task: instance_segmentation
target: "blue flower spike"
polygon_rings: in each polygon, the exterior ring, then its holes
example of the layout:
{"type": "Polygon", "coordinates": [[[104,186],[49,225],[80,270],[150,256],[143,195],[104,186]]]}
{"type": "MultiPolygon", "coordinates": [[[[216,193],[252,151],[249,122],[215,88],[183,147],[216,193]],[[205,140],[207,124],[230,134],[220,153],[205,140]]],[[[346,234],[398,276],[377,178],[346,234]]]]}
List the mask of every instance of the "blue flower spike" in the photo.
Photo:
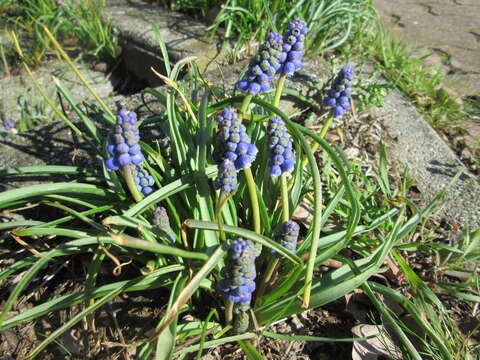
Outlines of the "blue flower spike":
{"type": "Polygon", "coordinates": [[[223,278],[219,283],[218,289],[225,295],[227,299],[235,304],[235,311],[240,312],[244,312],[250,309],[250,304],[255,287],[256,270],[255,267],[255,250],[252,242],[249,240],[238,238],[231,242],[228,251],[224,269],[222,271],[223,278]]]}
{"type": "Polygon", "coordinates": [[[294,168],[296,159],[293,150],[291,137],[287,131],[285,124],[281,118],[277,116],[274,116],[269,119],[267,130],[268,136],[269,158],[270,156],[269,167],[271,176],[277,177],[285,173],[291,173],[294,168]]]}
{"type": "Polygon", "coordinates": [[[217,122],[219,126],[219,132],[222,155],[222,159],[228,159],[233,163],[237,171],[250,167],[256,157],[258,150],[254,144],[251,144],[251,138],[247,135],[245,126],[241,122],[236,113],[232,108],[225,108],[217,117],[217,122]]]}
{"type": "Polygon", "coordinates": [[[279,71],[287,57],[286,53],[283,49],[283,43],[282,36],[275,32],[271,32],[267,37],[265,42],[260,48],[257,54],[251,60],[247,71],[244,78],[237,82],[237,88],[241,91],[247,92],[253,95],[261,94],[271,89],[271,82],[279,71]]]}
{"type": "Polygon", "coordinates": [[[132,167],[132,174],[137,188],[142,194],[146,196],[153,192],[153,186],[155,183],[153,176],[149,174],[147,170],[142,167],[136,165],[132,167]]]}
{"type": "Polygon", "coordinates": [[[292,252],[295,253],[299,234],[300,227],[296,222],[292,221],[286,221],[281,225],[281,229],[280,234],[275,237],[275,241],[282,245],[283,247],[292,252]]]}
{"type": "Polygon", "coordinates": [[[171,230],[170,222],[167,211],[164,207],[157,207],[153,215],[153,222],[152,220],[153,225],[152,230],[157,233],[162,233],[162,235],[166,235],[167,238],[170,243],[174,243],[176,241],[176,237],[172,229],[171,230]]]}
{"type": "Polygon", "coordinates": [[[297,19],[290,22],[283,38],[283,49],[286,56],[285,62],[283,63],[281,68],[277,72],[282,74],[293,75],[295,71],[299,70],[302,65],[302,58],[304,54],[304,44],[305,36],[308,31],[307,24],[303,20],[297,19]]]}
{"type": "Polygon", "coordinates": [[[224,159],[219,166],[218,176],[214,183],[214,188],[221,191],[225,194],[231,194],[236,190],[237,186],[237,171],[233,162],[228,159],[224,159]]]}
{"type": "Polygon", "coordinates": [[[324,105],[330,108],[333,116],[336,117],[340,117],[344,115],[345,111],[350,108],[350,100],[352,92],[350,83],[353,79],[354,75],[354,70],[352,65],[347,65],[342,68],[333,82],[331,88],[327,91],[327,96],[324,100],[324,105]]]}
{"type": "Polygon", "coordinates": [[[15,124],[11,117],[6,114],[3,114],[2,116],[2,120],[4,128],[8,131],[12,130],[15,128],[15,124]]]}
{"type": "Polygon", "coordinates": [[[107,149],[111,157],[106,160],[106,166],[108,170],[116,171],[121,167],[131,165],[138,165],[142,163],[144,159],[139,143],[140,140],[136,114],[133,112],[128,112],[122,108],[118,113],[113,132],[110,136],[107,149]]]}

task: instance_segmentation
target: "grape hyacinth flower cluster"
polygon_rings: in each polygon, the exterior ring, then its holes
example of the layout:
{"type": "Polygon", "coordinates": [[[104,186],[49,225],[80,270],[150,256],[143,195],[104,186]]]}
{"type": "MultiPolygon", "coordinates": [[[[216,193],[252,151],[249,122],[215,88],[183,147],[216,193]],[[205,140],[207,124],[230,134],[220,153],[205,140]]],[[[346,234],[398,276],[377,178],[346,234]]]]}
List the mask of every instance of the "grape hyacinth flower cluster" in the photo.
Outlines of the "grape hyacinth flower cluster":
{"type": "Polygon", "coordinates": [[[214,183],[214,188],[218,190],[220,189],[224,194],[229,194],[235,191],[237,186],[237,171],[233,162],[228,159],[224,159],[220,165],[219,164],[218,176],[214,183]]]}
{"type": "Polygon", "coordinates": [[[139,143],[139,134],[137,122],[137,115],[133,112],[128,112],[124,109],[121,109],[117,116],[117,121],[114,128],[114,132],[110,137],[107,149],[111,157],[106,160],[106,167],[110,170],[117,170],[121,167],[129,165],[138,165],[142,163],[144,159],[139,143]]]}
{"type": "Polygon", "coordinates": [[[286,55],[286,59],[282,66],[278,72],[285,74],[292,75],[296,71],[300,69],[302,65],[302,58],[304,54],[304,40],[308,30],[306,22],[299,19],[296,19],[289,23],[288,27],[283,39],[283,49],[286,55]]]}
{"type": "Polygon", "coordinates": [[[15,128],[15,124],[11,117],[6,114],[3,114],[2,116],[2,120],[4,128],[8,131],[13,129],[15,128]]]}
{"type": "Polygon", "coordinates": [[[332,109],[332,115],[335,117],[339,117],[343,116],[345,111],[350,107],[350,98],[352,93],[350,83],[353,79],[354,75],[354,70],[351,65],[347,65],[342,68],[337,76],[334,81],[330,89],[327,93],[328,95],[324,100],[324,104],[332,109]]]}
{"type": "Polygon", "coordinates": [[[269,120],[267,131],[269,139],[268,142],[270,161],[269,160],[270,174],[276,177],[281,175],[286,172],[291,173],[294,169],[296,157],[293,152],[291,138],[286,129],[285,124],[281,118],[277,116],[273,116],[269,120]]]}
{"type": "Polygon", "coordinates": [[[153,192],[153,185],[155,184],[153,176],[149,174],[147,170],[142,167],[138,166],[134,166],[133,168],[132,166],[132,172],[135,183],[137,188],[142,194],[146,196],[153,192]]]}
{"type": "Polygon", "coordinates": [[[163,235],[166,235],[170,243],[175,243],[176,237],[170,225],[170,221],[168,216],[167,211],[164,207],[157,207],[153,215],[153,221],[154,227],[151,229],[156,233],[158,229],[163,235]]]}
{"type": "Polygon", "coordinates": [[[253,95],[261,94],[271,89],[271,81],[272,81],[276,73],[278,73],[287,57],[286,53],[283,50],[283,43],[282,36],[275,32],[268,34],[266,41],[260,48],[256,56],[252,58],[244,78],[237,82],[237,87],[239,90],[248,92],[253,95]]]}
{"type": "Polygon", "coordinates": [[[281,226],[281,230],[280,234],[275,237],[275,241],[291,252],[295,253],[299,234],[300,227],[296,222],[292,221],[285,221],[281,226]]]}
{"type": "Polygon", "coordinates": [[[251,143],[251,138],[247,135],[245,126],[241,122],[234,110],[231,108],[225,108],[217,117],[217,121],[220,126],[221,146],[223,154],[222,159],[228,159],[233,163],[237,171],[250,167],[255,158],[258,151],[257,147],[251,143]]]}
{"type": "Polygon", "coordinates": [[[255,290],[255,281],[256,276],[255,261],[255,250],[252,241],[238,238],[231,242],[228,251],[224,269],[222,271],[223,278],[219,283],[219,290],[224,293],[228,300],[236,304],[235,311],[240,312],[244,312],[249,309],[253,291],[255,290]]]}

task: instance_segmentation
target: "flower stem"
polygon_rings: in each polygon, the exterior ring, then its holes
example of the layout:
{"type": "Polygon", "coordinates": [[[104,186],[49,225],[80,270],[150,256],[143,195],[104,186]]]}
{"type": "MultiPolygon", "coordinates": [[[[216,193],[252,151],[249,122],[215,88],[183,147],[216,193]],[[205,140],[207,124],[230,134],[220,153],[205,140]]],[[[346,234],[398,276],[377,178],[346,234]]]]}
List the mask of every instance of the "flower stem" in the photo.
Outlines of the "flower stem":
{"type": "Polygon", "coordinates": [[[288,193],[287,178],[286,180],[287,173],[285,172],[283,173],[282,173],[280,177],[281,185],[282,210],[282,218],[283,222],[285,222],[289,220],[289,204],[288,193]]]}
{"type": "Polygon", "coordinates": [[[234,304],[232,301],[228,300],[226,300],[225,315],[225,317],[226,325],[230,325],[232,323],[233,319],[233,310],[234,304]]]}
{"type": "Polygon", "coordinates": [[[265,292],[266,288],[272,277],[276,269],[279,262],[279,258],[277,256],[275,259],[270,262],[269,261],[268,267],[260,283],[257,291],[255,295],[255,303],[262,297],[265,292]]]}
{"type": "Polygon", "coordinates": [[[280,100],[281,94],[282,94],[286,78],[287,75],[286,74],[282,74],[279,78],[277,84],[274,99],[272,106],[278,107],[280,100]]]}
{"type": "Polygon", "coordinates": [[[137,188],[134,180],[132,174],[131,170],[129,165],[127,165],[123,167],[123,173],[128,187],[133,197],[136,202],[140,202],[143,198],[137,188]]]}
{"type": "Polygon", "coordinates": [[[225,234],[223,230],[222,223],[221,213],[223,206],[228,200],[230,196],[230,195],[226,196],[222,191],[218,200],[215,212],[215,216],[218,226],[219,232],[219,236],[221,241],[226,241],[226,239],[225,234]]]}
{"type": "Polygon", "coordinates": [[[246,95],[243,100],[240,111],[240,116],[244,119],[246,115],[248,108],[253,97],[253,95],[249,94],[250,95],[246,95]]]}
{"type": "Polygon", "coordinates": [[[246,177],[251,203],[253,214],[254,231],[258,234],[262,233],[261,232],[261,223],[260,216],[258,199],[256,189],[255,183],[252,172],[250,168],[245,168],[244,173],[246,177]]]}

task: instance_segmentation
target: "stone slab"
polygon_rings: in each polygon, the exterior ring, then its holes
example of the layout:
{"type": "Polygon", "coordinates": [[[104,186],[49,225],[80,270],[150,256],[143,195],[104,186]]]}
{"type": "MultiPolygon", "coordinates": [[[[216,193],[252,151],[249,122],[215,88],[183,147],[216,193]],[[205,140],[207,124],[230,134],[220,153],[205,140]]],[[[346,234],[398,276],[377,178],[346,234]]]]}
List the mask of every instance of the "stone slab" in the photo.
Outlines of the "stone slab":
{"type": "Polygon", "coordinates": [[[123,57],[128,69],[134,73],[140,80],[144,80],[151,86],[157,86],[161,84],[160,80],[149,70],[152,66],[162,71],[163,65],[163,60],[158,39],[151,25],[156,25],[162,38],[166,45],[171,62],[174,63],[188,56],[198,56],[197,64],[202,71],[206,70],[213,60],[220,61],[222,57],[219,49],[216,44],[206,37],[207,31],[207,26],[182,14],[164,9],[158,6],[149,5],[139,0],[109,0],[104,10],[104,15],[118,32],[122,40],[123,57]]]}
{"type": "MultiPolygon", "coordinates": [[[[0,88],[3,89],[2,100],[3,111],[6,113],[16,122],[23,116],[37,119],[41,122],[50,122],[53,116],[53,112],[47,104],[39,91],[35,87],[27,74],[5,77],[0,79],[0,88]]],[[[55,84],[52,80],[54,76],[59,79],[62,85],[69,90],[74,100],[78,102],[94,99],[83,84],[65,63],[56,60],[44,62],[38,70],[32,71],[36,80],[49,96],[52,99],[58,104],[55,84]]],[[[76,64],[82,74],[87,80],[95,91],[101,98],[105,98],[111,95],[113,91],[113,86],[109,78],[102,72],[91,70],[80,64],[76,64]]]]}
{"type": "Polygon", "coordinates": [[[462,170],[463,174],[455,184],[447,190],[441,209],[441,214],[448,219],[464,226],[468,225],[472,230],[480,227],[480,185],[477,178],[470,174],[448,146],[429,125],[412,104],[397,91],[392,91],[384,100],[384,106],[375,110],[376,115],[380,117],[389,137],[385,140],[391,156],[397,164],[406,167],[409,171],[409,176],[413,178],[424,199],[430,201],[447,186],[456,174],[462,170]]]}
{"type": "MultiPolygon", "coordinates": [[[[15,168],[26,166],[59,165],[64,165],[77,166],[87,168],[94,168],[93,164],[97,164],[98,160],[82,139],[78,138],[68,126],[62,122],[55,121],[48,124],[34,128],[26,132],[14,134],[15,133],[4,133],[0,134],[0,169],[15,168]]],[[[9,176],[5,178],[0,178],[0,192],[13,188],[28,186],[44,182],[52,182],[60,179],[65,180],[65,177],[53,176],[9,176]]]]}
{"type": "Polygon", "coordinates": [[[440,51],[446,58],[445,64],[446,68],[442,67],[447,76],[446,86],[462,97],[474,95],[480,93],[480,83],[477,79],[480,72],[480,0],[414,0],[406,1],[384,0],[374,0],[374,5],[378,9],[385,26],[396,38],[408,45],[417,48],[426,48],[431,52],[440,51]],[[463,85],[458,79],[464,80],[468,86],[463,85]]]}

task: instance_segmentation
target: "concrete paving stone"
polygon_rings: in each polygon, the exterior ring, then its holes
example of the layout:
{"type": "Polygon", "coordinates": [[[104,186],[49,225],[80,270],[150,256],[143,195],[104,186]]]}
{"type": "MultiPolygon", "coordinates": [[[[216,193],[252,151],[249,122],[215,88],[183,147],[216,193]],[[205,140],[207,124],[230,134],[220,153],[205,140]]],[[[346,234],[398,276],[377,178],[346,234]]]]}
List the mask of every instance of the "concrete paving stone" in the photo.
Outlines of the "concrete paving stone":
{"type": "MultiPolygon", "coordinates": [[[[59,165],[66,165],[77,166],[87,168],[94,168],[99,163],[95,156],[84,141],[73,133],[73,131],[64,123],[59,121],[55,121],[48,124],[34,128],[26,132],[16,134],[12,133],[6,133],[0,134],[0,169],[15,168],[26,166],[59,165]]],[[[27,186],[45,182],[64,181],[66,177],[58,176],[10,176],[6,178],[0,178],[0,191],[5,191],[14,188],[27,186]]]]}
{"type": "Polygon", "coordinates": [[[389,138],[385,140],[391,156],[399,165],[409,168],[409,176],[414,179],[418,188],[426,201],[433,199],[439,192],[445,189],[447,185],[460,170],[465,172],[456,183],[448,189],[442,205],[441,212],[446,218],[464,226],[468,225],[472,229],[480,228],[480,205],[477,201],[480,197],[480,185],[476,177],[468,173],[463,165],[448,146],[442,141],[438,135],[427,123],[409,101],[396,91],[392,91],[384,100],[384,106],[376,110],[376,115],[381,118],[389,138]]]}
{"type": "Polygon", "coordinates": [[[430,51],[443,53],[447,61],[442,61],[444,66],[439,67],[447,74],[446,87],[451,89],[460,96],[470,96],[480,92],[480,84],[477,80],[480,73],[480,0],[433,0],[413,1],[375,0],[374,4],[381,16],[386,27],[397,39],[414,48],[426,48],[430,51]],[[457,80],[465,81],[464,85],[457,80]]]}
{"type": "MultiPolygon", "coordinates": [[[[54,113],[47,104],[42,96],[35,87],[27,74],[5,77],[0,79],[0,88],[4,89],[1,99],[4,111],[10,115],[14,121],[18,121],[20,117],[28,113],[35,118],[42,119],[46,122],[50,121],[54,113]]],[[[61,84],[69,90],[74,100],[78,102],[86,100],[94,100],[92,96],[70,68],[64,63],[56,60],[44,62],[38,70],[32,71],[35,79],[50,97],[57,103],[56,89],[55,84],[52,79],[54,76],[60,80],[61,84]]],[[[109,97],[113,91],[113,86],[111,82],[104,73],[91,70],[81,65],[77,65],[80,71],[100,97],[109,97]]]]}
{"type": "Polygon", "coordinates": [[[119,32],[123,42],[123,57],[128,68],[140,79],[145,81],[151,86],[157,86],[163,83],[149,70],[152,66],[162,71],[163,60],[159,43],[151,24],[156,24],[168,50],[170,60],[174,63],[183,58],[195,55],[200,59],[196,62],[203,72],[214,59],[218,62],[222,57],[216,44],[211,42],[206,36],[207,26],[184,15],[164,9],[158,6],[149,5],[139,0],[112,0],[107,2],[104,12],[104,16],[109,19],[113,27],[119,32]]]}
{"type": "Polygon", "coordinates": [[[475,74],[457,74],[447,75],[445,78],[444,83],[446,87],[453,90],[456,95],[461,97],[466,96],[473,94],[480,94],[480,73],[475,74]]]}

